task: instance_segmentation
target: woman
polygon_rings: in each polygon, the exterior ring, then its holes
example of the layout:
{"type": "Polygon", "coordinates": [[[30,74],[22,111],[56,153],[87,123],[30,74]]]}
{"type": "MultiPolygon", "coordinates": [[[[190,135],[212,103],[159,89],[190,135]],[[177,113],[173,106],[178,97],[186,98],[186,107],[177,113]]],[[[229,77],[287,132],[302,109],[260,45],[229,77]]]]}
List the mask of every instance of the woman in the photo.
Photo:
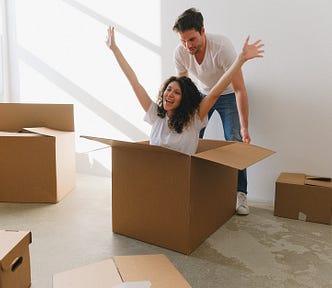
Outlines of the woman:
{"type": "Polygon", "coordinates": [[[200,130],[207,125],[207,118],[208,112],[226,87],[230,84],[233,77],[247,60],[258,57],[263,57],[263,45],[260,40],[249,45],[249,36],[245,41],[243,48],[232,65],[228,70],[219,80],[206,97],[202,98],[198,89],[192,81],[187,77],[171,77],[166,80],[159,93],[158,99],[155,104],[140,83],[136,75],[124,57],[115,41],[114,27],[109,27],[106,44],[112,51],[118,63],[128,80],[142,107],[146,113],[145,120],[152,125],[150,140],[150,144],[162,146],[190,155],[195,153],[198,145],[200,130]]]}

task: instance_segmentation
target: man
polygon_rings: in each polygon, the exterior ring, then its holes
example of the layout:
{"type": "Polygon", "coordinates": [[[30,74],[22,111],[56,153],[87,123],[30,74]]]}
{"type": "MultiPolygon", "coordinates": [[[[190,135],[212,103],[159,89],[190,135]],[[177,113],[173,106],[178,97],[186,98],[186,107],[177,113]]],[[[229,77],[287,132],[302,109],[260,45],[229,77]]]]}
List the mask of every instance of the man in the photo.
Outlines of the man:
{"type": "MultiPolygon", "coordinates": [[[[205,96],[215,84],[221,76],[232,64],[236,57],[235,49],[229,39],[221,35],[213,35],[205,32],[202,14],[194,7],[183,12],[177,19],[172,30],[178,33],[181,43],[175,48],[174,59],[178,76],[190,76],[198,86],[203,96],[205,96]]],[[[226,140],[236,141],[248,143],[251,141],[248,130],[248,100],[242,73],[240,70],[233,78],[232,85],[228,86],[211,109],[208,115],[209,119],[215,110],[219,113],[222,121],[224,132],[224,136],[226,140]]],[[[238,171],[237,215],[245,215],[249,214],[249,208],[247,202],[247,176],[246,169],[238,171]]],[[[204,135],[204,128],[199,135],[201,139],[204,135]]]]}

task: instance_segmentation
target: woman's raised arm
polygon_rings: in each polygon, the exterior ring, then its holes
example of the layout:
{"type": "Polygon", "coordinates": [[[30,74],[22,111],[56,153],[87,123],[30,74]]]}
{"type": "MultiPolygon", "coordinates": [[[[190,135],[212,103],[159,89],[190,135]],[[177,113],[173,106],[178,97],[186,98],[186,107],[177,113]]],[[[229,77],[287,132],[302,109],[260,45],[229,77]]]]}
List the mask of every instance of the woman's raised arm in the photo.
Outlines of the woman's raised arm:
{"type": "Polygon", "coordinates": [[[208,96],[204,97],[200,105],[199,115],[202,120],[206,116],[221,94],[227,87],[231,82],[233,77],[241,68],[244,63],[249,60],[255,58],[259,57],[263,57],[264,50],[260,50],[264,46],[259,39],[252,44],[249,44],[249,35],[245,41],[242,50],[239,54],[236,59],[228,70],[222,76],[207,95],[208,96]]]}
{"type": "Polygon", "coordinates": [[[152,101],[151,99],[144,88],[140,83],[135,73],[123,55],[121,51],[117,45],[116,46],[114,31],[114,27],[109,27],[108,30],[108,36],[106,42],[107,46],[111,49],[119,65],[129,82],[142,107],[146,111],[148,110],[152,101]]]}

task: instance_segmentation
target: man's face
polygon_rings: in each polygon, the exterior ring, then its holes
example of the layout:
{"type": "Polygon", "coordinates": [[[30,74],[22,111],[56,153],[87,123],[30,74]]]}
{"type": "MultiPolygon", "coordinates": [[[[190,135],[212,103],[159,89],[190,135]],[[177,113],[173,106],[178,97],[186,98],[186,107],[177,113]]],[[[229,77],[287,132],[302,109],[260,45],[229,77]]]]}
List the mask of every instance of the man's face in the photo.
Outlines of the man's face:
{"type": "Polygon", "coordinates": [[[194,55],[198,53],[202,48],[204,44],[204,29],[203,27],[201,32],[202,33],[200,33],[194,29],[188,30],[183,32],[179,32],[179,36],[182,44],[190,54],[194,55]]]}

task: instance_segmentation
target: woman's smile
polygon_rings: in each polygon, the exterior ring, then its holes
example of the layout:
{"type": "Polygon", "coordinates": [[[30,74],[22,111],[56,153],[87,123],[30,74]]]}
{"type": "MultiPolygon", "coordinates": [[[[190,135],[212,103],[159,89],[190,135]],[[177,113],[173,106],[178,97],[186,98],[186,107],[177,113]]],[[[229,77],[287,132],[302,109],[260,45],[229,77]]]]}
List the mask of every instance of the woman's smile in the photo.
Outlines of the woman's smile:
{"type": "Polygon", "coordinates": [[[175,109],[180,105],[182,97],[182,92],[178,82],[174,81],[167,86],[163,96],[164,98],[163,104],[166,111],[175,109]]]}

